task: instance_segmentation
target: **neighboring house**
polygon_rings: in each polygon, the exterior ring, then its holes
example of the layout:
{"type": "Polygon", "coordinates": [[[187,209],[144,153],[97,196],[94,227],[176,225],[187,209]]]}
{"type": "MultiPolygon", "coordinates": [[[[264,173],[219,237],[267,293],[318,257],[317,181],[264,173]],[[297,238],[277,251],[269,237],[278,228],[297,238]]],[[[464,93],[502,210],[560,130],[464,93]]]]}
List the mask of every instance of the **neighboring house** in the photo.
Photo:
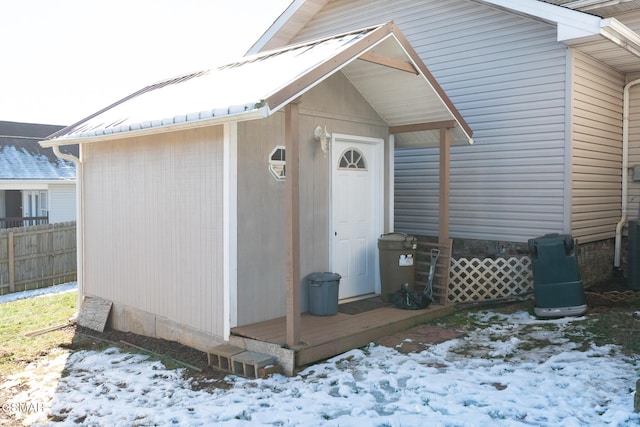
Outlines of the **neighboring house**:
{"type": "MultiPolygon", "coordinates": [[[[300,340],[300,313],[307,310],[306,275],[320,270],[341,273],[340,300],[380,293],[377,236],[395,229],[434,239],[446,246],[452,237],[456,248],[481,247],[470,256],[489,257],[525,248],[527,239],[551,232],[571,233],[611,270],[612,244],[622,212],[622,89],[633,72],[640,71],[640,37],[620,22],[533,0],[369,1],[295,1],[255,45],[248,57],[233,64],[153,84],[55,134],[41,145],[55,148],[81,143],[81,155],[74,160],[81,166],[79,232],[79,294],[113,301],[111,324],[114,328],[178,341],[208,351],[216,344],[232,340],[236,328],[285,317],[287,349],[308,345],[300,340]]],[[[341,343],[322,350],[338,352],[361,341],[335,338],[341,343]]]]}
{"type": "MultiPolygon", "coordinates": [[[[640,198],[640,182],[634,181],[623,162],[623,94],[625,85],[640,76],[640,2],[499,0],[400,1],[378,0],[324,0],[316,1],[294,1],[252,49],[253,53],[393,19],[474,131],[474,147],[455,147],[451,153],[450,235],[454,240],[453,257],[494,257],[528,254],[526,240],[551,232],[571,234],[578,241],[583,280],[591,283],[609,277],[613,268],[621,268],[621,239],[628,216],[637,217],[640,198]]],[[[422,236],[438,235],[438,149],[418,146],[396,144],[394,229],[422,236]]],[[[640,164],[639,118],[640,88],[630,87],[629,146],[629,166],[640,164]]]]}
{"type": "MultiPolygon", "coordinates": [[[[0,121],[0,228],[8,228],[71,221],[76,219],[76,204],[75,187],[76,173],[74,164],[56,157],[51,149],[41,147],[38,142],[44,139],[49,135],[60,130],[61,126],[0,121]]],[[[77,146],[69,148],[77,155],[77,146]]]]}

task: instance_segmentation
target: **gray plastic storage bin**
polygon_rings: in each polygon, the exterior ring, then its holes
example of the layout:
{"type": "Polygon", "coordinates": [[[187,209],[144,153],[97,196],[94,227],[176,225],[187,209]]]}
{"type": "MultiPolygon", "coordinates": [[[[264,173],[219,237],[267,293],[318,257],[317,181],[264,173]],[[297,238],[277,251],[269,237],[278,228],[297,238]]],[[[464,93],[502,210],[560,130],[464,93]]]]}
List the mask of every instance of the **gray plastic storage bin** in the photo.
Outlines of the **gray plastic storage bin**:
{"type": "Polygon", "coordinates": [[[338,310],[338,299],[339,283],[341,278],[340,274],[327,272],[312,273],[308,276],[309,284],[309,311],[312,315],[323,316],[328,316],[335,315],[338,310]]]}
{"type": "Polygon", "coordinates": [[[417,239],[413,236],[408,235],[404,233],[390,233],[381,235],[378,241],[380,271],[381,285],[381,296],[383,301],[391,301],[393,293],[399,290],[403,284],[407,283],[410,290],[414,290],[415,280],[415,253],[417,246],[417,239]]]}

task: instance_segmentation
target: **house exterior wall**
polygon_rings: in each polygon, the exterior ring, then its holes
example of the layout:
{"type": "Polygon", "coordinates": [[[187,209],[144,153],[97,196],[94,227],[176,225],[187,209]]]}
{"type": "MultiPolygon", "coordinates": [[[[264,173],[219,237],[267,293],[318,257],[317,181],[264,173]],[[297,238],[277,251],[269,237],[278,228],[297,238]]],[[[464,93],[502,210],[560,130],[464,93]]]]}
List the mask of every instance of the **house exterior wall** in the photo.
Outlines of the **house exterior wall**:
{"type": "MultiPolygon", "coordinates": [[[[84,286],[86,295],[101,297],[114,303],[114,328],[183,341],[185,336],[223,336],[223,183],[223,126],[216,126],[185,131],[87,144],[83,147],[84,249],[84,286]]],[[[187,343],[201,349],[201,343],[187,343]]]]}
{"type": "MultiPolygon", "coordinates": [[[[285,238],[285,182],[276,182],[267,169],[269,155],[276,146],[284,145],[284,113],[278,113],[264,120],[238,123],[238,326],[279,317],[286,315],[285,238]]],[[[304,312],[308,309],[307,283],[305,278],[309,273],[329,270],[330,173],[329,154],[325,157],[313,135],[316,126],[326,126],[328,132],[387,139],[389,128],[342,74],[338,73],[302,96],[299,104],[300,184],[301,307],[304,312]]]]}
{"type": "Polygon", "coordinates": [[[572,142],[571,161],[572,173],[571,184],[572,188],[571,205],[571,233],[579,242],[584,243],[612,238],[615,236],[615,229],[621,213],[622,121],[622,113],[624,76],[601,63],[577,51],[573,51],[572,64],[572,142]]]}
{"type": "MultiPolygon", "coordinates": [[[[640,218],[640,85],[636,85],[630,87],[629,94],[629,166],[630,167],[628,183],[628,197],[627,214],[629,219],[635,219],[640,218]],[[633,167],[638,167],[639,177],[634,179],[633,167]]],[[[628,79],[630,81],[640,78],[640,74],[628,79]]]]}
{"type": "Polygon", "coordinates": [[[76,186],[74,181],[73,183],[55,184],[50,184],[48,188],[49,206],[49,223],[56,223],[76,220],[76,186]]]}
{"type": "MultiPolygon", "coordinates": [[[[337,1],[329,3],[296,37],[296,41],[393,20],[415,49],[474,131],[475,145],[467,147],[453,147],[451,151],[450,234],[453,238],[461,238],[523,242],[544,233],[568,231],[569,223],[564,214],[569,195],[565,169],[566,161],[567,117],[566,113],[567,47],[556,41],[556,27],[466,0],[440,1],[376,1],[337,1]]],[[[396,150],[395,196],[395,229],[422,235],[437,235],[438,165],[438,149],[396,150]]]]}

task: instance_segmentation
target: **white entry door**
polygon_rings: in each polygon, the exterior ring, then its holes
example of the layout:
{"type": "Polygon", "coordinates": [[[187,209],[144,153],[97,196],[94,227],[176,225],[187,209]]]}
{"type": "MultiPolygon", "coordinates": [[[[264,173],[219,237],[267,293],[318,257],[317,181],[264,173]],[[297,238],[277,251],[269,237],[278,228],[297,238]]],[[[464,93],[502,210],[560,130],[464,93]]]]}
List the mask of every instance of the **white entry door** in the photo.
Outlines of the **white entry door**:
{"type": "Polygon", "coordinates": [[[377,240],[383,229],[382,217],[383,209],[383,175],[382,171],[383,141],[377,139],[334,136],[331,149],[332,157],[332,241],[332,271],[342,275],[339,288],[339,298],[344,299],[379,292],[379,284],[377,240]]]}

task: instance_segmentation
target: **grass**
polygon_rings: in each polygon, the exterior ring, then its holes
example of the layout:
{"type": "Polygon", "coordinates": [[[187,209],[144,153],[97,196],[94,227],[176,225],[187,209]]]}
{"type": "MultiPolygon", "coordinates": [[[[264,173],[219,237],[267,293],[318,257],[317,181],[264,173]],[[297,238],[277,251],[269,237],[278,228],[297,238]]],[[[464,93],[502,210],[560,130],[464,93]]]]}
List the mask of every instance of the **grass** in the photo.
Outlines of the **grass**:
{"type": "Polygon", "coordinates": [[[70,327],[30,337],[24,335],[28,333],[49,327],[67,323],[69,318],[77,311],[77,292],[73,291],[16,301],[0,304],[0,377],[16,373],[29,363],[41,357],[45,357],[54,350],[71,344],[74,328],[70,327]]]}

